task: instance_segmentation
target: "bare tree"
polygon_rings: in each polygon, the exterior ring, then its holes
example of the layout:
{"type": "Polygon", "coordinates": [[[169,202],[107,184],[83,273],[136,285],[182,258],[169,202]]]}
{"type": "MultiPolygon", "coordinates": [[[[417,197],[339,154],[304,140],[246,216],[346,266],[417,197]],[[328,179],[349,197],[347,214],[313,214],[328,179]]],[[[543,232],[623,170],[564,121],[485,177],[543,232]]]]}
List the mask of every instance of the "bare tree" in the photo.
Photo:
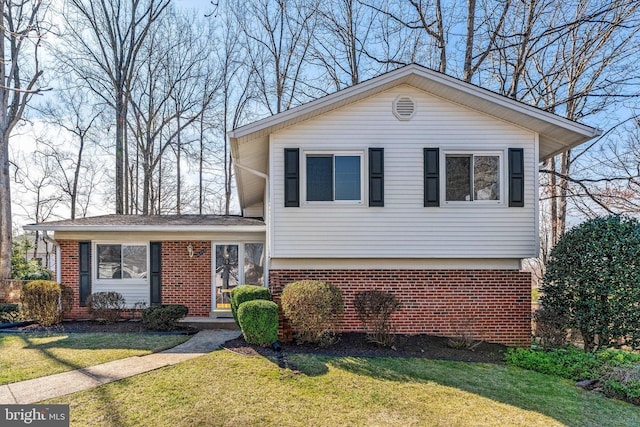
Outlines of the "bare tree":
{"type": "Polygon", "coordinates": [[[69,211],[69,218],[75,219],[80,209],[86,215],[86,207],[89,203],[93,187],[100,181],[95,164],[96,157],[91,155],[97,131],[98,123],[102,110],[93,106],[88,92],[82,88],[74,87],[69,79],[63,79],[65,86],[58,91],[55,102],[49,102],[42,110],[45,120],[53,127],[63,131],[64,144],[56,141],[61,137],[59,133],[47,131],[43,136],[38,138],[39,152],[51,160],[55,166],[51,172],[55,184],[68,199],[69,211]],[[83,195],[84,199],[79,207],[78,201],[83,195]]]}
{"type": "Polygon", "coordinates": [[[116,131],[115,136],[115,209],[117,214],[125,213],[127,206],[125,199],[126,184],[125,177],[126,131],[127,114],[132,81],[138,66],[138,55],[151,29],[163,14],[171,0],[67,0],[68,8],[63,15],[67,25],[67,41],[62,52],[66,64],[75,71],[93,92],[112,108],[115,114],[116,131]]]}
{"type": "Polygon", "coordinates": [[[43,72],[38,61],[38,53],[42,35],[46,30],[43,26],[43,16],[46,11],[42,0],[23,0],[19,1],[3,0],[0,3],[0,14],[2,18],[0,49],[3,59],[0,63],[0,228],[0,279],[7,279],[11,278],[12,224],[9,147],[12,131],[22,118],[26,107],[32,96],[40,91],[38,84],[43,72]]]}
{"type": "MultiPolygon", "coordinates": [[[[132,110],[130,114],[129,128],[136,142],[136,151],[139,158],[142,175],[142,206],[141,213],[145,215],[152,213],[154,204],[150,201],[154,172],[163,160],[167,171],[166,161],[163,157],[169,148],[173,148],[177,158],[176,167],[176,207],[180,202],[180,158],[183,147],[189,142],[184,140],[183,131],[196,123],[208,103],[202,103],[201,82],[204,77],[208,52],[196,38],[194,31],[195,24],[192,20],[181,18],[171,11],[160,21],[162,25],[152,29],[140,53],[140,62],[142,66],[138,68],[132,81],[129,102],[132,110]]],[[[213,93],[209,93],[207,97],[212,98],[213,93]]],[[[160,181],[158,191],[162,190],[160,181]]]]}
{"type": "Polygon", "coordinates": [[[282,112],[300,102],[301,90],[299,86],[303,85],[304,68],[317,22],[317,0],[312,2],[300,0],[258,0],[248,3],[238,3],[235,8],[239,23],[245,35],[247,57],[254,71],[255,83],[263,105],[270,114],[282,112]]]}

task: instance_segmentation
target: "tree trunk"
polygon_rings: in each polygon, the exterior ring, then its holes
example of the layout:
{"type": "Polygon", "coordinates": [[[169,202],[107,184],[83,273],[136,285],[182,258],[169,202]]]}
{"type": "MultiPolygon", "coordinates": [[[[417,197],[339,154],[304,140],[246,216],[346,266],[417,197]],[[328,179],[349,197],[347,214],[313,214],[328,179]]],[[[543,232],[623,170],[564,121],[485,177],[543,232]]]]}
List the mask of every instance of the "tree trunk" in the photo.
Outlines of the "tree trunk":
{"type": "Polygon", "coordinates": [[[126,112],[124,106],[124,94],[120,89],[116,95],[116,133],[115,156],[115,205],[116,214],[124,214],[123,193],[124,188],[123,183],[124,154],[123,152],[124,140],[124,130],[126,122],[126,112]]]}
{"type": "Polygon", "coordinates": [[[179,114],[176,118],[177,122],[177,132],[176,139],[177,137],[176,158],[176,212],[179,216],[181,213],[181,142],[180,119],[179,114]]]}
{"type": "Polygon", "coordinates": [[[0,142],[0,280],[10,279],[12,275],[11,257],[12,251],[12,220],[11,203],[9,159],[8,144],[8,135],[2,134],[0,142]]]}
{"type": "Polygon", "coordinates": [[[464,65],[463,74],[463,80],[466,82],[470,82],[472,77],[472,62],[473,58],[475,18],[476,0],[468,0],[467,31],[466,35],[467,39],[466,41],[464,65]]]}

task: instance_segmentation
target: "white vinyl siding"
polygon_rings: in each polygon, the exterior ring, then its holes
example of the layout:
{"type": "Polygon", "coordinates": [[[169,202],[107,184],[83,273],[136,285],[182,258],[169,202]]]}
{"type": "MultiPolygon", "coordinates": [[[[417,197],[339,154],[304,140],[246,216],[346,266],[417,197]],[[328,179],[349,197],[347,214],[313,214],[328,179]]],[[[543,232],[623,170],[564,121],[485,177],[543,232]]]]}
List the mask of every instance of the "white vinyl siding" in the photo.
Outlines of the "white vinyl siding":
{"type": "MultiPolygon", "coordinates": [[[[427,94],[409,86],[400,86],[351,105],[272,134],[270,138],[270,183],[271,193],[270,246],[273,258],[524,258],[536,256],[538,247],[536,224],[537,134],[514,125],[427,94]],[[525,167],[525,206],[521,208],[510,207],[506,204],[464,203],[447,205],[441,193],[441,206],[425,208],[423,204],[423,151],[424,147],[438,147],[443,152],[500,152],[505,163],[508,148],[523,148],[525,167]],[[285,208],[283,196],[283,166],[284,148],[300,148],[301,155],[306,151],[360,151],[365,153],[363,177],[367,177],[367,151],[369,147],[384,148],[384,189],[385,207],[368,207],[368,184],[364,184],[363,205],[309,204],[294,208],[285,208]],[[392,104],[398,96],[410,96],[416,103],[416,115],[408,121],[399,121],[393,114],[392,104]]],[[[501,187],[501,199],[507,198],[508,187],[501,187]]],[[[502,164],[502,180],[505,184],[506,165],[502,164]]],[[[440,182],[445,179],[441,166],[440,182]]]]}

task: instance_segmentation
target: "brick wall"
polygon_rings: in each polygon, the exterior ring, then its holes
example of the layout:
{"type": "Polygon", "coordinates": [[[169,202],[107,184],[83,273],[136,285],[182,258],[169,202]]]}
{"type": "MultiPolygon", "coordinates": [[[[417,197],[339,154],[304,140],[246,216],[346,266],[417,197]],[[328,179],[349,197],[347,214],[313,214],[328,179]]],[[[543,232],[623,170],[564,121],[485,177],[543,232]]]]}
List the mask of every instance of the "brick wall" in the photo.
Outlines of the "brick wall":
{"type": "MultiPolygon", "coordinates": [[[[162,303],[167,304],[183,304],[189,307],[189,316],[208,316],[211,309],[211,243],[207,241],[182,241],[180,242],[162,242],[162,303]],[[190,243],[194,247],[194,258],[188,258],[187,247],[190,243]]],[[[73,289],[74,301],[73,310],[66,316],[71,319],[83,319],[88,318],[87,308],[79,306],[79,290],[78,241],[72,240],[59,240],[61,250],[62,284],[69,286],[73,289]]]]}
{"type": "Polygon", "coordinates": [[[89,317],[86,307],[79,307],[79,300],[79,242],[76,240],[59,240],[61,259],[61,284],[71,287],[73,291],[73,307],[70,313],[66,314],[66,317],[72,319],[85,319],[89,317]]]}
{"type": "MultiPolygon", "coordinates": [[[[514,346],[528,346],[531,340],[531,276],[529,272],[506,270],[270,270],[269,281],[274,300],[278,301],[283,287],[290,282],[308,279],[321,280],[334,284],[342,289],[345,302],[345,315],[341,331],[361,331],[361,324],[353,308],[354,294],[365,290],[378,289],[394,293],[400,299],[402,306],[394,315],[392,321],[397,333],[408,334],[428,334],[442,336],[470,335],[477,339],[514,346]]],[[[292,337],[287,322],[283,319],[280,339],[287,340],[292,337]]]]}
{"type": "Polygon", "coordinates": [[[212,266],[211,241],[182,241],[180,242],[162,242],[162,303],[167,304],[185,304],[189,309],[189,316],[208,316],[211,310],[211,270],[212,266]],[[192,259],[187,256],[187,248],[190,243],[195,253],[192,259]]]}

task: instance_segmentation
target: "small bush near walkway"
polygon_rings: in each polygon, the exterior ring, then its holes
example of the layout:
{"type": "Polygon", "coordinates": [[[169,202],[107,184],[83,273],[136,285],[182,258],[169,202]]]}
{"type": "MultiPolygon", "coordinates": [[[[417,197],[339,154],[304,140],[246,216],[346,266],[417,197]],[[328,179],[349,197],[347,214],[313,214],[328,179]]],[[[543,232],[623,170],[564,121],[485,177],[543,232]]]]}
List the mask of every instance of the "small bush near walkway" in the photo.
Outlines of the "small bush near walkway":
{"type": "Polygon", "coordinates": [[[273,344],[277,341],[278,333],[278,308],[277,304],[271,301],[261,300],[250,300],[239,305],[238,312],[238,318],[243,335],[246,341],[251,344],[265,346],[269,346],[273,344]]]}
{"type": "Polygon", "coordinates": [[[168,305],[155,306],[147,308],[142,311],[142,319],[149,329],[160,331],[171,331],[176,329],[178,320],[185,317],[188,313],[188,307],[177,304],[166,304],[168,305]]]}
{"type": "Polygon", "coordinates": [[[253,300],[271,300],[271,296],[270,291],[266,287],[253,285],[241,285],[232,289],[230,297],[231,301],[231,309],[234,320],[239,327],[240,325],[238,318],[238,308],[242,303],[253,300]]]}
{"type": "Polygon", "coordinates": [[[509,349],[505,360],[508,365],[515,366],[576,381],[589,379],[594,381],[594,387],[600,387],[607,396],[618,398],[636,404],[640,404],[640,354],[610,349],[591,353],[587,353],[575,348],[544,351],[525,349],[509,349]]]}

